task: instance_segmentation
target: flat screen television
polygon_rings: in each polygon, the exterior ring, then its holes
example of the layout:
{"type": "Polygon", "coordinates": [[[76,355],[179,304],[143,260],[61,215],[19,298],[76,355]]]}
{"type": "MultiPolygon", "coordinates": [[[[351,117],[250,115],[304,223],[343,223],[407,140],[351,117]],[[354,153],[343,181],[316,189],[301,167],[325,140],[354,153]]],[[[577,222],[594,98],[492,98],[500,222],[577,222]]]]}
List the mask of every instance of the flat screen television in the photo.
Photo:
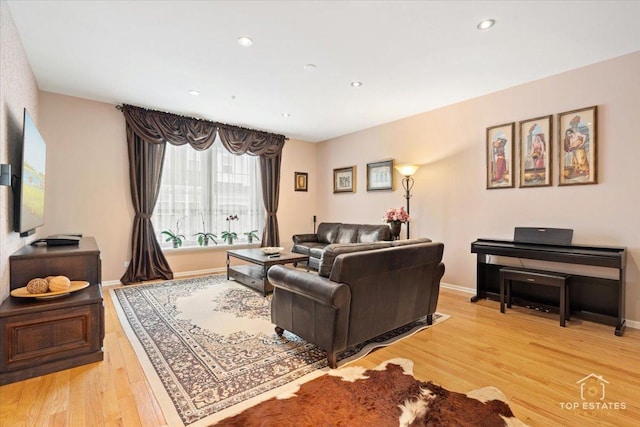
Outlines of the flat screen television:
{"type": "Polygon", "coordinates": [[[23,237],[33,234],[36,228],[44,225],[45,187],[46,147],[45,142],[25,107],[24,114],[22,140],[22,155],[19,180],[17,187],[18,193],[14,199],[18,201],[15,211],[15,230],[23,237]]]}

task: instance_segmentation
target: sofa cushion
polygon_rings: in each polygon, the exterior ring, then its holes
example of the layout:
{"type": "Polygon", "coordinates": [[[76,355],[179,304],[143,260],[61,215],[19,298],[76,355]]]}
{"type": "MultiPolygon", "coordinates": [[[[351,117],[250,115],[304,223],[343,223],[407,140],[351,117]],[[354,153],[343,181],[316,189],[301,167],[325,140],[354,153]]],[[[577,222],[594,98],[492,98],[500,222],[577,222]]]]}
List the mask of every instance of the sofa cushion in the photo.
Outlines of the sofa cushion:
{"type": "Polygon", "coordinates": [[[320,259],[323,255],[325,248],[329,245],[324,245],[320,247],[319,246],[310,248],[309,255],[311,258],[315,258],[320,259]]]}
{"type": "Polygon", "coordinates": [[[292,252],[299,253],[305,255],[311,255],[311,248],[318,248],[321,250],[328,245],[326,243],[310,242],[305,242],[298,244],[294,244],[292,248],[292,252]]]}
{"type": "Polygon", "coordinates": [[[391,242],[375,242],[373,243],[362,243],[340,244],[339,243],[327,245],[322,254],[318,269],[318,274],[323,277],[328,277],[330,276],[334,261],[337,256],[344,253],[349,253],[369,250],[386,248],[391,247],[391,242]]]}
{"type": "Polygon", "coordinates": [[[340,223],[320,223],[318,227],[317,234],[317,241],[321,243],[329,244],[330,243],[334,243],[337,236],[340,225],[340,223]]]}
{"type": "Polygon", "coordinates": [[[358,230],[359,226],[354,224],[341,224],[339,228],[338,233],[335,239],[332,243],[338,243],[343,244],[352,243],[356,243],[357,241],[358,230]]]}
{"type": "Polygon", "coordinates": [[[359,225],[358,230],[357,242],[365,243],[372,242],[383,241],[387,241],[391,240],[390,227],[385,224],[381,225],[359,225]]]}

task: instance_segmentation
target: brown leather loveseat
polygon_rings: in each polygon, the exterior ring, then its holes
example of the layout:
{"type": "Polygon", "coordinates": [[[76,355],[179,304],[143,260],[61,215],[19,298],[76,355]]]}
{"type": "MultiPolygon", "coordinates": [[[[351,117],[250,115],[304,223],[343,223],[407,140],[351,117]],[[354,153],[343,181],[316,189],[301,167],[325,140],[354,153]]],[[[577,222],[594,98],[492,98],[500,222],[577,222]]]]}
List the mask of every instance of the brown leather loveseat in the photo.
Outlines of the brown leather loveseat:
{"type": "Polygon", "coordinates": [[[426,316],[429,324],[436,310],[440,281],[446,268],[442,262],[444,244],[417,239],[413,241],[384,242],[388,247],[339,254],[335,258],[329,277],[284,266],[273,266],[268,272],[268,278],[274,287],[271,309],[271,319],[280,335],[285,329],[325,350],[330,367],[336,367],[336,353],[426,316]]]}
{"type": "Polygon", "coordinates": [[[386,224],[372,225],[359,224],[327,223],[319,223],[319,225],[316,233],[302,234],[297,234],[293,235],[293,243],[292,252],[309,255],[309,266],[317,270],[325,248],[331,244],[340,244],[369,243],[381,241],[391,241],[390,227],[386,224]]]}

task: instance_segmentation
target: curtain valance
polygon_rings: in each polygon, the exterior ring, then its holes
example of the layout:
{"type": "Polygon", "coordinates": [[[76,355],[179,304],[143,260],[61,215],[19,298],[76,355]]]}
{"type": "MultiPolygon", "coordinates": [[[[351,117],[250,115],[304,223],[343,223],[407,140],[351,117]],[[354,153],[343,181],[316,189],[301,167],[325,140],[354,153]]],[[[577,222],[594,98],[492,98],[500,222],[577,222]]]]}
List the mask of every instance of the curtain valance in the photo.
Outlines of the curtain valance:
{"type": "Polygon", "coordinates": [[[141,138],[149,143],[159,143],[168,142],[173,145],[181,145],[188,144],[196,150],[205,150],[213,144],[218,136],[226,149],[233,154],[248,154],[272,158],[281,153],[286,137],[281,135],[215,122],[178,115],[124,104],[121,109],[125,116],[126,121],[141,138]]]}

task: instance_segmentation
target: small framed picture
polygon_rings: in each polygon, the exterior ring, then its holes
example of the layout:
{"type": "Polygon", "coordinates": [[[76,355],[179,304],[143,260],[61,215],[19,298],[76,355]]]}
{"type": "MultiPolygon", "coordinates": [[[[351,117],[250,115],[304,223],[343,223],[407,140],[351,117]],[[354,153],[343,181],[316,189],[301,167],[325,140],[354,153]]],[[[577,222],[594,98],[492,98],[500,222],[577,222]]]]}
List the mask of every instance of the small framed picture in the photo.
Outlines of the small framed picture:
{"type": "Polygon", "coordinates": [[[300,172],[294,172],[294,190],[297,191],[302,191],[307,192],[308,190],[308,173],[300,172]]]}
{"type": "Polygon", "coordinates": [[[377,162],[367,164],[367,191],[390,190],[394,190],[394,173],[393,175],[394,167],[394,159],[390,160],[377,162]]]}
{"type": "Polygon", "coordinates": [[[514,188],[513,169],[513,164],[514,132],[515,122],[505,124],[491,127],[486,130],[487,183],[487,189],[510,188],[514,188]]]}
{"type": "Polygon", "coordinates": [[[549,115],[519,122],[520,182],[520,187],[529,187],[550,186],[552,182],[551,174],[552,170],[552,116],[549,115]]]}
{"type": "Polygon", "coordinates": [[[352,167],[339,168],[333,170],[334,184],[334,193],[355,192],[355,182],[356,176],[355,174],[356,166],[350,166],[352,167]]]}
{"type": "Polygon", "coordinates": [[[597,184],[597,105],[587,108],[565,112],[558,115],[558,123],[560,147],[559,152],[559,185],[597,184]]]}

